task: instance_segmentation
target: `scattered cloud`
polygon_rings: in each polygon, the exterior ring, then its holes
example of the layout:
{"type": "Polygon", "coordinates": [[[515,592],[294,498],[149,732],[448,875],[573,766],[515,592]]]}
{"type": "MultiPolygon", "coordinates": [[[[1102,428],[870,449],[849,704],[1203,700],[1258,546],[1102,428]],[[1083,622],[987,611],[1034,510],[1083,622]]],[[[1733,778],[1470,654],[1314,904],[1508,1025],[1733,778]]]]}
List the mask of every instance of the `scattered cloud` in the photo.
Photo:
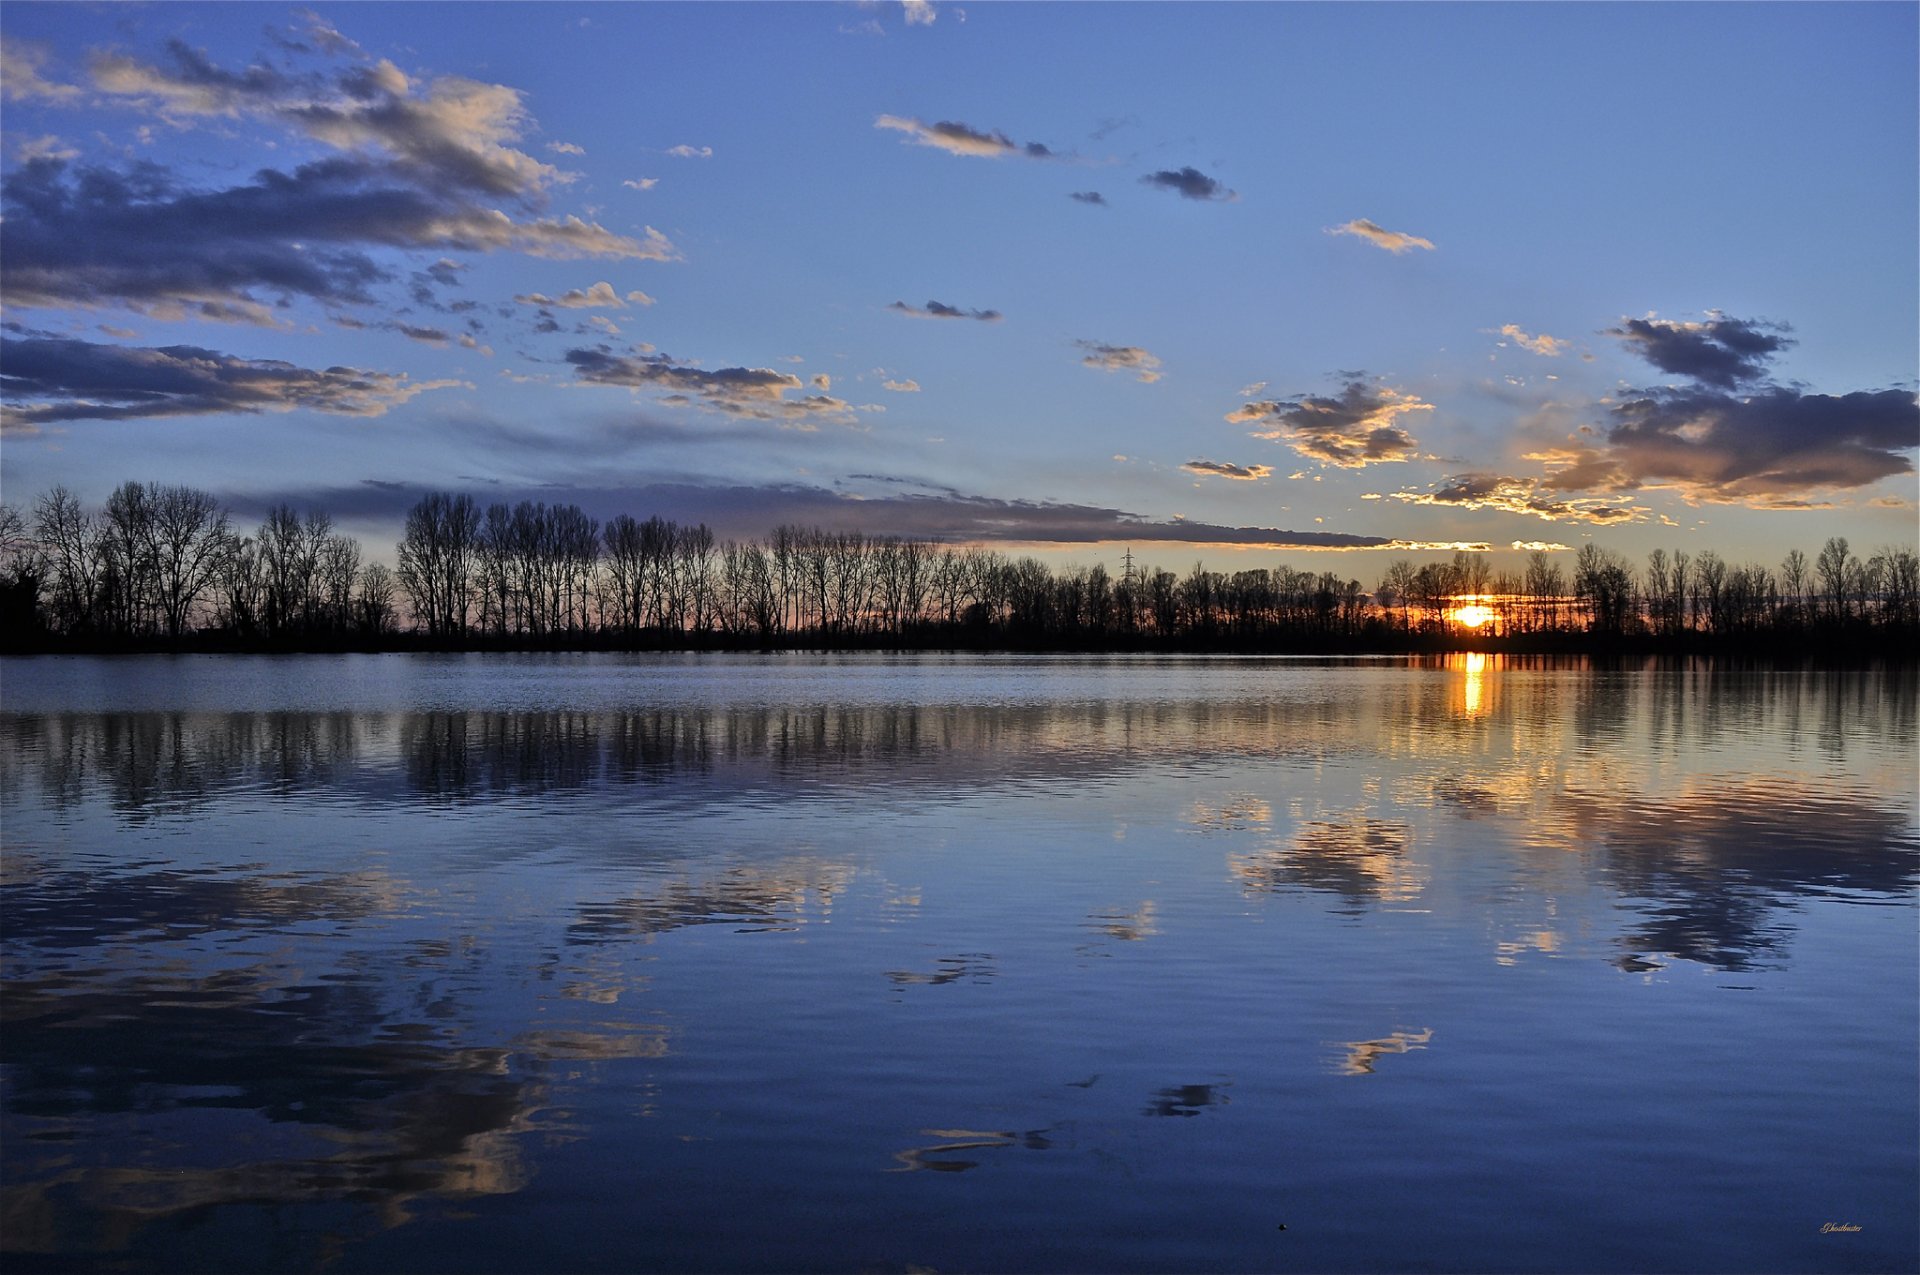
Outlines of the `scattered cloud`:
{"type": "Polygon", "coordinates": [[[901,0],[905,21],[908,26],[929,26],[935,23],[937,16],[936,6],[932,0],[901,0]]]}
{"type": "Polygon", "coordinates": [[[653,189],[659,182],[659,178],[647,177],[624,180],[621,186],[639,191],[645,191],[653,189]]]}
{"type": "Polygon", "coordinates": [[[1520,348],[1541,356],[1556,357],[1572,348],[1572,342],[1545,334],[1529,335],[1516,324],[1505,324],[1499,330],[1499,334],[1509,339],[1520,348]]]}
{"type": "Polygon", "coordinates": [[[1398,424],[1402,415],[1433,409],[1414,394],[1369,384],[1358,378],[1349,380],[1337,397],[1309,396],[1249,402],[1224,418],[1232,423],[1260,425],[1253,437],[1283,441],[1300,455],[1343,468],[1358,468],[1369,464],[1409,460],[1416,452],[1415,440],[1398,424]]]}
{"type": "Polygon", "coordinates": [[[625,294],[625,300],[631,303],[649,307],[656,304],[656,298],[640,290],[631,290],[625,294]]]}
{"type": "Polygon", "coordinates": [[[1486,473],[1468,473],[1451,477],[1437,490],[1406,490],[1390,493],[1392,499],[1417,505],[1444,506],[1475,510],[1485,508],[1534,516],[1547,521],[1585,522],[1602,525],[1643,521],[1647,512],[1645,508],[1597,499],[1556,499],[1543,494],[1535,481],[1486,473]]]}
{"type": "Polygon", "coordinates": [[[49,59],[49,52],[41,45],[0,35],[0,96],[9,101],[41,100],[55,102],[71,102],[83,96],[83,90],[78,86],[48,80],[41,72],[49,59]]]}
{"type": "Polygon", "coordinates": [[[1082,203],[1102,207],[1110,206],[1109,201],[1099,191],[1078,191],[1069,193],[1069,198],[1082,203]]]}
{"type": "Polygon", "coordinates": [[[578,381],[589,384],[664,391],[661,402],[671,405],[694,405],[731,416],[808,427],[817,419],[851,424],[854,409],[847,401],[821,393],[788,400],[787,393],[808,387],[798,375],[765,368],[728,367],[709,371],[662,354],[617,355],[603,347],[569,349],[565,356],[578,381]]]}
{"type": "Polygon", "coordinates": [[[665,150],[665,154],[673,157],[684,158],[711,158],[714,152],[712,147],[708,146],[697,147],[687,144],[680,144],[665,150]]]}
{"type": "Polygon", "coordinates": [[[1347,235],[1361,238],[1395,255],[1400,255],[1414,249],[1433,250],[1435,245],[1426,238],[1400,232],[1388,231],[1369,219],[1356,219],[1335,227],[1327,228],[1325,232],[1330,235],[1347,235]]]}
{"type": "Polygon", "coordinates": [[[14,158],[24,164],[39,159],[70,160],[78,157],[80,152],[69,145],[56,135],[49,134],[36,137],[19,139],[12,146],[14,158]]]}
{"type": "Polygon", "coordinates": [[[912,379],[905,379],[897,380],[889,379],[882,382],[884,389],[900,393],[914,393],[921,392],[921,387],[918,382],[912,379]]]}
{"type": "Polygon", "coordinates": [[[556,141],[546,143],[546,148],[551,151],[557,153],[578,156],[582,156],[586,153],[583,147],[572,143],[556,141]]]}
{"type": "Polygon", "coordinates": [[[0,341],[5,360],[0,382],[5,394],[0,419],[9,431],[31,430],[48,423],[81,420],[109,420],[288,411],[304,408],[337,415],[375,417],[425,391],[465,384],[450,380],[412,381],[405,375],[337,366],[318,371],[275,360],[251,360],[188,345],[154,348],[101,345],[60,337],[0,341]]]}
{"type": "Polygon", "coordinates": [[[1200,459],[1196,459],[1182,464],[1181,469],[1202,476],[1216,476],[1235,480],[1252,481],[1264,479],[1273,472],[1271,467],[1263,464],[1244,465],[1200,459]]]}
{"type": "Polygon", "coordinates": [[[970,319],[985,322],[1000,322],[1004,316],[999,311],[990,309],[976,309],[970,310],[950,305],[934,300],[929,300],[924,308],[912,306],[901,301],[896,301],[888,305],[887,309],[913,317],[943,319],[970,319]]]}
{"type": "Polygon", "coordinates": [[[1239,199],[1237,192],[1227,189],[1222,183],[1188,165],[1176,170],[1162,170],[1146,175],[1140,179],[1143,184],[1174,192],[1185,198],[1200,201],[1229,202],[1239,199]]]}
{"type": "Polygon", "coordinates": [[[149,63],[118,53],[97,54],[89,69],[103,100],[187,125],[200,118],[253,119],[281,126],[337,152],[286,171],[266,167],[242,184],[208,189],[156,164],[70,167],[49,156],[27,162],[5,177],[0,253],[8,263],[0,291],[9,306],[126,306],[144,314],[266,324],[294,297],[365,304],[396,273],[373,256],[378,250],[513,251],[541,257],[672,260],[679,254],[658,231],[628,237],[576,216],[543,216],[551,189],[566,176],[513,144],[530,123],[518,90],[451,76],[418,83],[389,61],[359,62],[334,74],[291,74],[260,63],[231,72],[180,41],[172,41],[165,62],[149,63]]]}
{"type": "Polygon", "coordinates": [[[1045,144],[1037,142],[1018,143],[1000,131],[984,131],[958,121],[944,121],[928,124],[914,118],[883,114],[876,118],[874,127],[902,132],[914,144],[936,148],[953,155],[994,158],[1015,155],[1038,159],[1059,158],[1058,154],[1045,144]]]}
{"type": "Polygon", "coordinates": [[[1728,390],[1764,377],[1770,359],[1794,342],[1784,334],[1792,330],[1783,324],[1729,318],[1711,310],[1706,321],[1686,322],[1653,319],[1624,319],[1619,327],[1608,329],[1608,334],[1621,337],[1631,351],[1662,371],[1728,390]]]}
{"type": "Polygon", "coordinates": [[[1084,340],[1076,340],[1074,344],[1086,353],[1081,363],[1086,366],[1106,371],[1129,371],[1135,373],[1137,380],[1143,383],[1154,383],[1161,379],[1161,361],[1145,349],[1131,346],[1117,346],[1084,340]]]}
{"type": "MultiPolygon", "coordinates": [[[[592,284],[588,289],[570,289],[556,299],[540,293],[516,295],[515,300],[523,304],[571,309],[590,308],[606,308],[625,309],[625,305],[610,283],[603,281],[592,284]]],[[[650,298],[641,304],[652,304],[650,298]]],[[[629,294],[630,299],[637,294],[629,294]]]]}

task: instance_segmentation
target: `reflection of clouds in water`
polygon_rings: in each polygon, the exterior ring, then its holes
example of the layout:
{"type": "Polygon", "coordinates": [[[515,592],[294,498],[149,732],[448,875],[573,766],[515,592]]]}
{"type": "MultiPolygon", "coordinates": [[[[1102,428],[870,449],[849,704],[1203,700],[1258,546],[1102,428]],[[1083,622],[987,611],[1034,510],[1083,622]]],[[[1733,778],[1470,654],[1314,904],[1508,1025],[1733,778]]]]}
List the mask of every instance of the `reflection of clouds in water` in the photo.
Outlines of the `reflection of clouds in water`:
{"type": "Polygon", "coordinates": [[[1225,1090],[1230,1086],[1226,1083],[1179,1085],[1161,1089],[1150,1098],[1142,1114],[1158,1117],[1195,1117],[1206,1107],[1229,1105],[1230,1099],[1225,1090]]]}
{"type": "Polygon", "coordinates": [[[383,1006],[377,988],[357,981],[285,986],[279,970],[262,967],[200,977],[48,974],[11,980],[5,1004],[5,1035],[12,1082],[8,1087],[9,1157],[18,1185],[9,1189],[5,1247],[13,1252],[118,1251],[146,1226],[224,1205],[353,1205],[337,1224],[359,1233],[401,1225],[418,1199],[450,1200],[518,1191],[527,1180],[517,1137],[531,1128],[542,1094],[505,1048],[459,1044],[460,1026],[437,1017],[420,1023],[383,1006]],[[63,1138],[108,1118],[145,1147],[140,1167],[71,1166],[63,1138]],[[259,1122],[252,1138],[231,1137],[233,1115],[252,1112],[259,1122]],[[224,1132],[209,1143],[194,1135],[203,1125],[224,1132]],[[207,1164],[208,1147],[220,1148],[222,1163],[207,1164]]]}
{"type": "Polygon", "coordinates": [[[1407,857],[1412,837],[1406,824],[1354,813],[1338,819],[1315,819],[1300,824],[1286,842],[1275,841],[1256,850],[1229,854],[1228,868],[1245,890],[1263,892],[1305,889],[1335,893],[1355,905],[1371,902],[1403,902],[1420,896],[1426,880],[1424,871],[1407,857]]]}
{"type": "Polygon", "coordinates": [[[1663,953],[1726,970],[1750,969],[1779,959],[1799,901],[1808,897],[1904,896],[1920,877],[1920,843],[1909,815],[1876,805],[1866,794],[1819,790],[1798,779],[1701,778],[1675,794],[1651,795],[1569,789],[1558,794],[1558,822],[1529,825],[1538,845],[1585,852],[1601,882],[1628,901],[1637,920],[1617,942],[1630,953],[1663,953]]]}
{"type": "Polygon", "coordinates": [[[851,864],[815,859],[790,859],[767,865],[734,865],[705,880],[668,880],[642,891],[606,902],[581,904],[576,921],[567,927],[567,941],[572,944],[590,944],[639,939],[690,926],[721,924],[747,931],[792,931],[809,920],[827,918],[858,872],[851,864]]]}
{"type": "Polygon", "coordinates": [[[895,987],[916,986],[940,986],[959,982],[963,980],[976,984],[990,981],[999,973],[991,953],[963,953],[955,956],[937,959],[933,971],[888,971],[886,977],[895,987]]]}
{"type": "Polygon", "coordinates": [[[1273,816],[1270,802],[1258,797],[1243,794],[1232,796],[1217,804],[1196,800],[1187,807],[1184,820],[1193,828],[1204,833],[1226,833],[1271,826],[1273,816]]]}
{"type": "Polygon", "coordinates": [[[1434,1035],[1432,1027],[1417,1030],[1397,1029],[1387,1036],[1365,1041],[1334,1043],[1345,1053],[1333,1061],[1332,1068],[1336,1074],[1352,1076],[1375,1074],[1375,1065],[1383,1056],[1406,1053],[1426,1048],[1434,1035]]]}
{"type": "Polygon", "coordinates": [[[1082,924],[1123,942],[1136,942],[1161,933],[1154,923],[1156,916],[1156,906],[1153,900],[1146,900],[1130,910],[1115,909],[1091,914],[1082,924]]]}
{"type": "Polygon", "coordinates": [[[960,1129],[922,1129],[921,1135],[941,1140],[929,1145],[909,1148],[893,1154],[898,1166],[887,1171],[896,1173],[918,1171],[963,1172],[980,1166],[980,1160],[964,1158],[961,1153],[1019,1148],[1030,1150],[1049,1150],[1054,1143],[1046,1135],[1052,1130],[1042,1129],[1020,1133],[1005,1131],[979,1131],[960,1129]]]}

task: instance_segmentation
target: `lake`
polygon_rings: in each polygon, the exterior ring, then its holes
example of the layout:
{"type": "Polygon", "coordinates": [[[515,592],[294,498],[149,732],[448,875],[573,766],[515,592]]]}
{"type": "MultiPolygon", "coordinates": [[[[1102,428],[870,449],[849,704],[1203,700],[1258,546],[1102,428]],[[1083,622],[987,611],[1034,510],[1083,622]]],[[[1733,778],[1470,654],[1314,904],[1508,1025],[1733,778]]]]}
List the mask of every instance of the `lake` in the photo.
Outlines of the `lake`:
{"type": "Polygon", "coordinates": [[[4,981],[0,1038],[0,1244],[9,1270],[648,1271],[1910,1271],[1920,1267],[1920,838],[1914,669],[1843,672],[1480,657],[1353,660],[1122,657],[392,656],[11,659],[0,663],[4,981]]]}

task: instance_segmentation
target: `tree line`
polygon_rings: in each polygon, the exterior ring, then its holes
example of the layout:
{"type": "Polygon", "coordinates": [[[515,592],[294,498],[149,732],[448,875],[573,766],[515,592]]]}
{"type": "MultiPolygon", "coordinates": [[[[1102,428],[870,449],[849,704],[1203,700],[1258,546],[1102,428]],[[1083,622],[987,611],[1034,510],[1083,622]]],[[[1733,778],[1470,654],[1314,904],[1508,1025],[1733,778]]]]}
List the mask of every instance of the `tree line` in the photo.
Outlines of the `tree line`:
{"type": "Polygon", "coordinates": [[[0,505],[0,618],[11,646],[178,644],[189,639],[244,646],[426,643],[430,645],[963,645],[1170,646],[1302,649],[1396,649],[1456,640],[1467,628],[1505,642],[1576,637],[1685,644],[1703,639],[1764,641],[1838,634],[1920,635],[1920,554],[1888,546],[1862,559],[1836,536],[1811,560],[1795,549],[1777,567],[1727,562],[1713,552],[1652,551],[1642,572],[1614,551],[1586,544],[1568,564],[1536,551],[1520,571],[1494,571],[1485,556],[1462,552],[1440,561],[1393,560],[1373,588],[1338,573],[1277,566],[1234,571],[1058,567],[976,546],[783,525],[761,540],[719,540],[708,526],[620,514],[602,523],[571,503],[480,504],[464,493],[430,493],[409,509],[391,567],[368,559],[323,511],[273,506],[257,527],[242,530],[212,495],[186,486],[126,482],[96,510],[57,486],[24,511],[0,505]]]}

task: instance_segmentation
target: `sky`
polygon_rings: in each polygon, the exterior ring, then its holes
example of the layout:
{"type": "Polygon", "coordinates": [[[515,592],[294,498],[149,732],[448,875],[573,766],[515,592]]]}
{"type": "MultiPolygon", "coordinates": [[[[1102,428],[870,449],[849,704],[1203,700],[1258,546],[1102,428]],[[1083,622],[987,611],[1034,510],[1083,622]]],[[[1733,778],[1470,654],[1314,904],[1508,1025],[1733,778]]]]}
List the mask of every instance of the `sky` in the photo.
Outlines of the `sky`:
{"type": "Polygon", "coordinates": [[[1920,425],[1920,8],[1907,4],[594,4],[7,4],[0,14],[1,495],[19,507],[57,483],[96,503],[129,478],[211,490],[246,527],[277,502],[322,509],[383,557],[408,506],[433,489],[705,522],[723,537],[761,537],[783,522],[984,544],[1057,562],[1320,566],[1372,582],[1390,560],[1485,545],[1499,566],[1592,541],[1638,560],[1656,546],[1769,564],[1843,534],[1859,549],[1915,544],[1920,425]]]}

